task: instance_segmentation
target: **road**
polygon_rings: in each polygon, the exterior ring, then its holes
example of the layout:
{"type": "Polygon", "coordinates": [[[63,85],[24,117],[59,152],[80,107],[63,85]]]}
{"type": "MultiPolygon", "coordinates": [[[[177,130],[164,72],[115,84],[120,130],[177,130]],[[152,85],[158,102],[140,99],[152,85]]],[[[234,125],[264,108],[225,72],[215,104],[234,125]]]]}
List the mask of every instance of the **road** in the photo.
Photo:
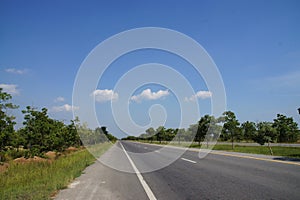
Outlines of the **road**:
{"type": "Polygon", "coordinates": [[[202,159],[198,159],[198,152],[192,151],[184,151],[181,149],[172,147],[163,149],[159,146],[155,145],[121,141],[116,144],[101,157],[101,162],[97,162],[86,169],[85,174],[75,180],[69,188],[60,192],[55,199],[167,199],[259,199],[300,199],[300,162],[283,161],[273,157],[219,152],[215,151],[202,159]],[[163,168],[153,171],[152,170],[167,163],[165,162],[170,160],[170,164],[163,168]],[[182,154],[174,162],[171,160],[180,154],[182,154]]]}

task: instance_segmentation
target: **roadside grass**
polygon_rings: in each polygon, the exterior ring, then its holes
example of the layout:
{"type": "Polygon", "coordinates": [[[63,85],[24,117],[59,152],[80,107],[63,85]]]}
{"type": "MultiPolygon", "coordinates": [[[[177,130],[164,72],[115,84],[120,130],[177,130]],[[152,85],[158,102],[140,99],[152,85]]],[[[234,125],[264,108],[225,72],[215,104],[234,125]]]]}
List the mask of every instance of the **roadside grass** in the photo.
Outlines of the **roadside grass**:
{"type": "MultiPolygon", "coordinates": [[[[23,163],[10,162],[8,169],[0,173],[0,199],[10,200],[17,199],[27,200],[32,199],[51,199],[51,196],[54,196],[58,190],[66,188],[69,183],[75,178],[81,175],[82,171],[89,165],[95,161],[95,158],[86,148],[67,155],[61,156],[57,159],[51,162],[50,161],[46,161],[23,163]]],[[[107,150],[112,145],[109,143],[98,144],[96,148],[99,156],[107,150]]]]}
{"type": "MultiPolygon", "coordinates": [[[[216,144],[213,148],[213,150],[219,150],[233,152],[256,154],[271,155],[270,152],[269,148],[266,146],[252,146],[234,145],[234,149],[232,149],[231,144],[216,144]]],[[[300,147],[292,147],[276,146],[272,146],[273,155],[275,156],[279,156],[291,158],[300,158],[300,147]]],[[[196,148],[200,148],[199,144],[195,142],[194,142],[189,145],[189,143],[185,142],[181,142],[180,144],[177,142],[173,142],[169,143],[163,142],[162,143],[155,141],[151,142],[143,141],[138,141],[140,142],[164,145],[168,144],[168,145],[184,147],[196,148]]],[[[205,149],[206,144],[203,144],[205,149]]]]}
{"type": "MultiPolygon", "coordinates": [[[[232,145],[215,145],[213,149],[215,150],[219,150],[235,152],[247,153],[258,154],[270,155],[270,152],[268,147],[266,146],[244,146],[236,145],[232,151],[231,146],[232,145]]],[[[270,148],[272,148],[273,154],[275,156],[280,156],[294,158],[300,158],[300,148],[298,147],[286,147],[278,146],[274,146],[270,148]]]]}

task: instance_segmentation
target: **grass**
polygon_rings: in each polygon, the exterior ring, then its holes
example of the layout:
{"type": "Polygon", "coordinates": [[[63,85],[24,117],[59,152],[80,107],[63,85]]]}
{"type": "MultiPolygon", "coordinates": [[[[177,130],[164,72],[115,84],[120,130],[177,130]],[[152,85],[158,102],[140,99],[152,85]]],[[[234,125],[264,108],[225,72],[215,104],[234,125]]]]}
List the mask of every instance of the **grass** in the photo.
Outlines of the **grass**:
{"type": "MultiPolygon", "coordinates": [[[[62,156],[52,162],[40,162],[20,163],[10,162],[7,170],[0,173],[0,199],[10,200],[15,199],[29,200],[30,199],[51,199],[51,195],[53,196],[57,190],[66,188],[69,183],[75,178],[81,175],[82,171],[89,165],[95,161],[95,157],[90,154],[88,150],[84,149],[65,156],[62,156]]],[[[97,146],[99,155],[107,150],[112,145],[109,143],[104,143],[97,146]]]]}
{"type": "MultiPolygon", "coordinates": [[[[226,145],[222,144],[216,144],[213,148],[213,150],[218,150],[234,152],[246,153],[255,154],[271,155],[268,147],[266,146],[251,146],[235,145],[233,151],[231,145],[231,144],[226,145]]],[[[300,147],[290,147],[276,146],[272,146],[273,155],[276,156],[280,156],[292,158],[300,158],[300,147]]],[[[185,147],[195,148],[199,148],[199,147],[198,143],[193,142],[189,147],[189,143],[183,142],[179,145],[178,142],[172,142],[174,143],[169,143],[169,145],[185,147]]],[[[168,143],[160,143],[156,141],[151,142],[154,144],[159,144],[164,145],[168,143]]],[[[142,142],[148,143],[150,142],[144,141],[139,141],[142,142]]]]}
{"type": "MultiPolygon", "coordinates": [[[[237,152],[246,153],[259,154],[270,155],[270,152],[267,146],[242,146],[236,145],[232,151],[231,146],[232,145],[215,145],[213,149],[215,150],[219,150],[237,152]]],[[[294,158],[300,158],[300,148],[298,147],[286,147],[278,146],[274,146],[272,147],[273,155],[276,156],[280,156],[294,158]]]]}

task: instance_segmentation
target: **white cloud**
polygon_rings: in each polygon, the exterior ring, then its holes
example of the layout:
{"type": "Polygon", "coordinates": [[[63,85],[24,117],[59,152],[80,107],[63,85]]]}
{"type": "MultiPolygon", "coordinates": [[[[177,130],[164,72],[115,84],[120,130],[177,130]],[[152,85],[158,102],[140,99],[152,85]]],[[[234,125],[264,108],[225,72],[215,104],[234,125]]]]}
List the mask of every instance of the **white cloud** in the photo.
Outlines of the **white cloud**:
{"type": "Polygon", "coordinates": [[[22,69],[9,68],[5,70],[6,72],[16,74],[21,74],[19,75],[24,74],[28,71],[26,69],[20,70],[22,69]]]}
{"type": "Polygon", "coordinates": [[[17,88],[18,86],[14,84],[0,84],[0,88],[1,88],[4,90],[2,91],[10,94],[13,95],[17,95],[19,94],[19,90],[17,88]]]}
{"type": "Polygon", "coordinates": [[[140,94],[132,96],[131,99],[131,100],[136,102],[140,102],[145,99],[146,100],[156,100],[164,97],[169,95],[171,93],[167,90],[160,90],[156,92],[152,92],[151,89],[146,89],[144,90],[140,93],[140,94]]]}
{"type": "Polygon", "coordinates": [[[58,97],[53,101],[56,102],[64,102],[65,100],[65,98],[60,96],[58,97]]]}
{"type": "Polygon", "coordinates": [[[202,99],[211,98],[212,96],[212,92],[208,91],[199,91],[194,95],[192,95],[192,96],[188,98],[189,97],[185,97],[185,101],[195,101],[200,98],[202,99]]]}
{"type": "Polygon", "coordinates": [[[96,101],[102,103],[100,102],[112,101],[110,100],[114,101],[118,99],[118,93],[116,93],[112,90],[105,89],[103,90],[98,90],[100,89],[93,91],[91,95],[92,96],[94,97],[96,101]]]}
{"type": "Polygon", "coordinates": [[[53,106],[51,110],[54,112],[62,112],[67,111],[65,112],[70,112],[74,110],[78,110],[79,108],[78,106],[74,106],[67,104],[65,104],[61,106],[53,106]]]}

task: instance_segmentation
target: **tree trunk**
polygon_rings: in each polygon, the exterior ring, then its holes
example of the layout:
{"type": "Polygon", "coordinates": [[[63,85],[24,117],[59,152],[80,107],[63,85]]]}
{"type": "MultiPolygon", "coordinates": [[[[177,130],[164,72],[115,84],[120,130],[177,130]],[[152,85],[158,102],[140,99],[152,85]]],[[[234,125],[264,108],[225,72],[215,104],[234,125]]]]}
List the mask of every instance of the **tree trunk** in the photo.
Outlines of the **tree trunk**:
{"type": "Polygon", "coordinates": [[[234,143],[233,134],[231,134],[231,139],[232,147],[232,151],[234,148],[234,143]]]}
{"type": "Polygon", "coordinates": [[[207,138],[206,142],[207,141],[206,145],[207,143],[206,147],[207,145],[207,150],[209,145],[208,144],[209,142],[207,138]]]}
{"type": "Polygon", "coordinates": [[[273,156],[273,152],[271,146],[270,147],[270,142],[268,140],[268,147],[271,155],[273,156]]]}

